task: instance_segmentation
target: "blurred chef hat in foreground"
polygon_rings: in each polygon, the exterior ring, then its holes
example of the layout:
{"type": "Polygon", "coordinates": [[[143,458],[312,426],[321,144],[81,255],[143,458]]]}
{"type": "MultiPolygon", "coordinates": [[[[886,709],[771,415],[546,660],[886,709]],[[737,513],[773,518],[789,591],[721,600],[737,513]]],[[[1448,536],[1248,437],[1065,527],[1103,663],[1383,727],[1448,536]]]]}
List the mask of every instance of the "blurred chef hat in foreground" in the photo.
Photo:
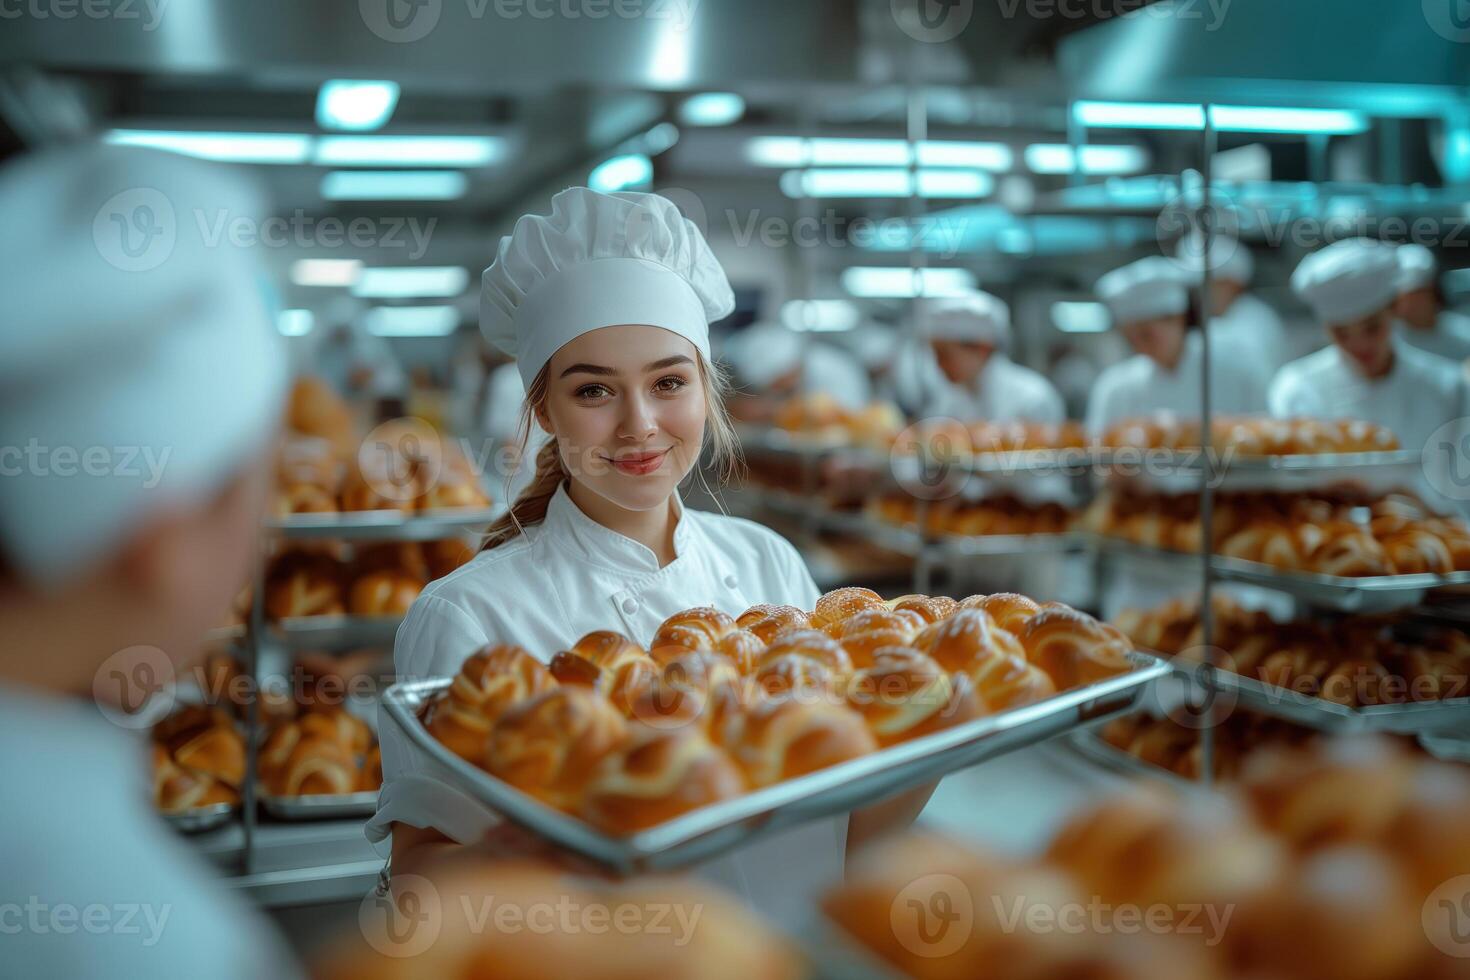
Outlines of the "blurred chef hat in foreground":
{"type": "Polygon", "coordinates": [[[1294,292],[1311,307],[1318,319],[1328,325],[1361,319],[1385,309],[1397,296],[1400,268],[1394,247],[1372,239],[1355,238],[1339,241],[1305,257],[1292,275],[1291,286],[1294,292]]]}
{"type": "Polygon", "coordinates": [[[59,583],[105,557],[155,511],[179,502],[193,503],[218,490],[257,452],[264,449],[285,398],[286,367],[258,258],[231,240],[232,224],[265,218],[262,203],[233,173],[219,166],[156,151],[89,144],[25,156],[0,171],[0,208],[8,227],[0,248],[6,325],[0,332],[0,547],[20,575],[42,587],[59,583]]]}
{"type": "Polygon", "coordinates": [[[989,344],[1001,349],[1008,349],[1011,338],[1011,322],[1009,308],[1005,302],[988,293],[976,290],[957,296],[924,300],[923,316],[921,322],[924,335],[931,339],[953,340],[989,344]]]}
{"type": "Polygon", "coordinates": [[[669,200],[655,194],[628,192],[606,194],[574,186],[553,196],[550,215],[527,214],[518,220],[511,234],[501,239],[495,259],[482,275],[480,308],[481,328],[487,340],[514,358],[527,389],[557,350],[581,334],[612,325],[645,324],[660,327],[690,340],[708,361],[710,352],[708,324],[726,316],[734,309],[734,297],[726,275],[698,228],[669,200]]]}
{"type": "Polygon", "coordinates": [[[1205,266],[1209,268],[1212,277],[1248,285],[1254,275],[1254,260],[1249,247],[1230,234],[1217,233],[1211,236],[1207,252],[1203,232],[1197,229],[1181,238],[1176,247],[1175,259],[1190,284],[1198,284],[1205,266]]]}
{"type": "Polygon", "coordinates": [[[1160,256],[1151,256],[1136,261],[1106,274],[1099,279],[1095,287],[1098,297],[1106,304],[1116,325],[1187,313],[1189,306],[1188,290],[1181,271],[1173,262],[1160,256]]]}
{"type": "Polygon", "coordinates": [[[1437,264],[1434,254],[1425,246],[1415,243],[1408,243],[1397,247],[1393,252],[1398,263],[1397,292],[1403,293],[1425,288],[1435,283],[1437,274],[1437,264]]]}

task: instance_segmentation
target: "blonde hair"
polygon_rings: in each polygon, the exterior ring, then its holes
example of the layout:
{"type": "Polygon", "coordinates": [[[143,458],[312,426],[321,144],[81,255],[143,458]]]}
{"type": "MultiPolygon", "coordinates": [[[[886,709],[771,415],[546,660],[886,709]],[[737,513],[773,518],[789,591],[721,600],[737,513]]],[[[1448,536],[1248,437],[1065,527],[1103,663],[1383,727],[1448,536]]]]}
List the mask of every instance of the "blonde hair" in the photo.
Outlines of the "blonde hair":
{"type": "MultiPolygon", "coordinates": [[[[550,502],[559,487],[570,478],[562,458],[557,438],[553,435],[537,454],[535,474],[531,482],[518,496],[507,513],[487,529],[481,550],[492,549],[512,539],[529,527],[543,522],[550,502]]],[[[721,365],[711,365],[701,353],[697,358],[707,409],[701,456],[709,452],[709,466],[717,470],[721,486],[736,477],[743,465],[739,442],[726,406],[732,387],[728,375],[721,365]]],[[[520,454],[524,455],[537,414],[544,411],[548,393],[549,362],[537,375],[527,393],[518,430],[520,454]]],[[[705,480],[700,463],[691,468],[707,492],[715,496],[705,480]]]]}

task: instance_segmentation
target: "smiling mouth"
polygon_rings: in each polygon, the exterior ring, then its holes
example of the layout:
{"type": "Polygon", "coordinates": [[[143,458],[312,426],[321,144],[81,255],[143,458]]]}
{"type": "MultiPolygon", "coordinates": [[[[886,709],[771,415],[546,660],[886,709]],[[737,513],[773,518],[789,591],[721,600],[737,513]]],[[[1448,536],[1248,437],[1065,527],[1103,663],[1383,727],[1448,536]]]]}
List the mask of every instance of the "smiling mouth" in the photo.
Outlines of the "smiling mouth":
{"type": "Polygon", "coordinates": [[[609,461],[617,465],[643,466],[657,461],[667,454],[669,449],[652,453],[646,453],[609,458],[609,461]]]}

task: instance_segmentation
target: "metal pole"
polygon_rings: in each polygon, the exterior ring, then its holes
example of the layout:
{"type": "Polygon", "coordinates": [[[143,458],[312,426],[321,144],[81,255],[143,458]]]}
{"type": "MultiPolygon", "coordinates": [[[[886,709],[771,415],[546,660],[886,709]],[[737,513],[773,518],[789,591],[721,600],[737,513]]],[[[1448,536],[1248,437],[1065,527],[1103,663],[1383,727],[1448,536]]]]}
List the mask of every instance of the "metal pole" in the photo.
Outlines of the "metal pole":
{"type": "Polygon", "coordinates": [[[1203,107],[1204,123],[1202,134],[1202,198],[1197,216],[1202,235],[1202,254],[1199,293],[1201,344],[1201,416],[1200,423],[1202,455],[1200,516],[1202,569],[1200,607],[1204,660],[1200,676],[1203,689],[1204,726],[1201,732],[1201,781],[1206,787],[1212,784],[1215,752],[1214,710],[1216,687],[1214,655],[1213,578],[1212,558],[1215,467],[1211,439],[1212,403],[1210,323],[1213,318],[1211,295],[1212,273],[1209,260],[1214,237],[1213,214],[1211,209],[1212,159],[1217,145],[1210,107],[1207,103],[1203,107]]]}

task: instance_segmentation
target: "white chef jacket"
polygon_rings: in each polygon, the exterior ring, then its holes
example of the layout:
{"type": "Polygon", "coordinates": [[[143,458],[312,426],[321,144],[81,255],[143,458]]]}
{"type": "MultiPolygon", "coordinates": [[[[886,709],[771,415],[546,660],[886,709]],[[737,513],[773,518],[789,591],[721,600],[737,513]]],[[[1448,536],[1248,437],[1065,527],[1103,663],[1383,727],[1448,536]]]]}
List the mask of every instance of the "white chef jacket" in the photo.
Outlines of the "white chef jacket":
{"type": "MultiPolygon", "coordinates": [[[[578,508],[562,485],[550,501],[544,522],[429,585],[414,603],[396,635],[395,666],[399,680],[453,675],[472,652],[492,642],[518,644],[545,660],[595,629],[614,629],[646,646],[664,619],[687,608],[710,604],[735,617],[756,603],[785,603],[811,610],[820,594],[797,551],[778,534],[752,521],[684,508],[676,494],[679,517],[673,538],[677,559],[661,568],[651,549],[594,521],[578,508]]],[[[700,871],[741,895],[767,915],[796,914],[822,890],[841,880],[847,819],[840,817],[805,824],[703,865],[700,871]]],[[[415,750],[384,712],[379,726],[385,779],[377,813],[366,828],[370,841],[382,843],[394,822],[437,829],[460,843],[474,842],[498,820],[493,812],[451,788],[431,761],[415,750]]]]}
{"type": "Polygon", "coordinates": [[[967,421],[1022,421],[1058,423],[1066,418],[1065,406],[1060,394],[1052,383],[1041,373],[1016,363],[1000,352],[994,353],[971,384],[957,385],[950,381],[934,361],[932,351],[928,360],[933,368],[931,387],[921,415],[925,417],[949,417],[967,421]]]}
{"type": "MultiPolygon", "coordinates": [[[[1197,332],[1186,335],[1184,347],[1175,369],[1170,371],[1144,355],[1136,354],[1104,370],[1098,378],[1089,401],[1086,423],[1089,434],[1100,434],[1109,426],[1124,419],[1169,412],[1182,417],[1199,418],[1203,337],[1197,332]]],[[[1214,335],[1212,326],[1211,351],[1212,412],[1217,415],[1261,414],[1266,408],[1266,384],[1259,372],[1243,363],[1238,352],[1229,350],[1214,335]]]]}
{"type": "Polygon", "coordinates": [[[1445,310],[1440,312],[1434,330],[1415,329],[1399,322],[1397,328],[1399,336],[1412,347],[1461,363],[1470,357],[1470,317],[1453,311],[1445,310]]]}
{"type": "Polygon", "coordinates": [[[90,704],[0,688],[0,742],[6,759],[0,782],[0,811],[6,820],[0,853],[0,973],[20,977],[115,980],[197,976],[249,979],[300,976],[276,930],[254,909],[212,878],[216,875],[152,810],[146,734],[109,725],[90,704]]]}
{"type": "Polygon", "coordinates": [[[1253,294],[1247,292],[1239,294],[1222,316],[1211,318],[1209,326],[1212,344],[1212,354],[1217,353],[1240,360],[1263,378],[1263,386],[1289,358],[1289,349],[1284,325],[1281,318],[1272,307],[1253,294]]]}

